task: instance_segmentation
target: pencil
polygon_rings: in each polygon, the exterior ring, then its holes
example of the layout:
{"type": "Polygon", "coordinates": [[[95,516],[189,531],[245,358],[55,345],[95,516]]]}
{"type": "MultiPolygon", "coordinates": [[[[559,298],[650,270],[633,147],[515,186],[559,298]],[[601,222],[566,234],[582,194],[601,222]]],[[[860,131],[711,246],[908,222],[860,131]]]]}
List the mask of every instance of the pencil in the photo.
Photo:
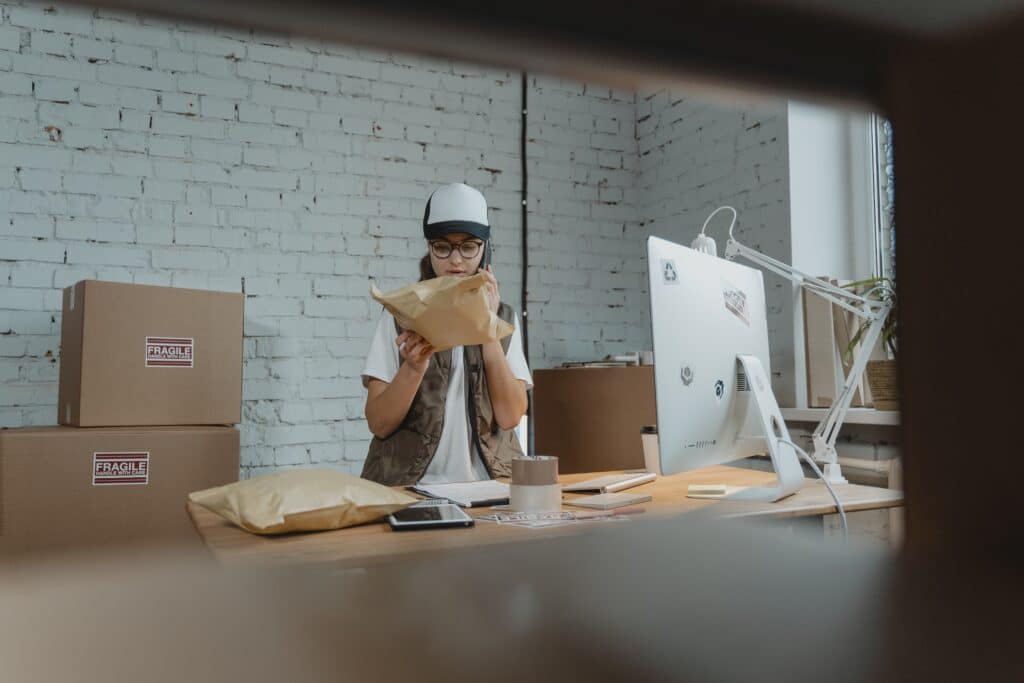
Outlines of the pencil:
{"type": "Polygon", "coordinates": [[[644,512],[645,508],[641,506],[631,506],[616,509],[604,510],[583,511],[575,512],[576,519],[582,519],[614,515],[635,514],[644,512]]]}

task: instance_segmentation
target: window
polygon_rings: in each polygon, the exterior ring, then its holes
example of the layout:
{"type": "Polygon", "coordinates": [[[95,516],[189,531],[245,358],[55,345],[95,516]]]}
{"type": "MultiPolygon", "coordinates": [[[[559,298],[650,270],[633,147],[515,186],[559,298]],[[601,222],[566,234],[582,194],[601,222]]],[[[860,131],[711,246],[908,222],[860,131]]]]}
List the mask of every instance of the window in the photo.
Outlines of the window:
{"type": "Polygon", "coordinates": [[[877,253],[876,262],[876,273],[895,279],[896,269],[894,194],[893,135],[892,122],[878,116],[873,116],[872,135],[872,149],[875,155],[874,169],[876,194],[875,202],[876,210],[877,253]]]}

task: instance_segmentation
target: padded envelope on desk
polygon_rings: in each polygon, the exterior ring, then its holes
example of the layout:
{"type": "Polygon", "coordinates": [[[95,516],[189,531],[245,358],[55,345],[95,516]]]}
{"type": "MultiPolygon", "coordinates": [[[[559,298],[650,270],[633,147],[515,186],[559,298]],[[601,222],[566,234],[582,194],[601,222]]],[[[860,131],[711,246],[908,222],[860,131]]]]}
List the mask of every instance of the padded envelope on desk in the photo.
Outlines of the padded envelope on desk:
{"type": "Polygon", "coordinates": [[[368,522],[404,508],[416,501],[413,497],[385,486],[332,469],[319,468],[290,470],[191,493],[190,500],[220,515],[241,528],[256,534],[269,534],[336,529],[368,522]]]}
{"type": "Polygon", "coordinates": [[[483,273],[464,278],[445,276],[419,282],[384,294],[371,285],[371,296],[391,312],[402,329],[413,330],[425,338],[439,352],[453,347],[489,343],[513,334],[513,327],[489,310],[484,287],[486,279],[483,273]]]}

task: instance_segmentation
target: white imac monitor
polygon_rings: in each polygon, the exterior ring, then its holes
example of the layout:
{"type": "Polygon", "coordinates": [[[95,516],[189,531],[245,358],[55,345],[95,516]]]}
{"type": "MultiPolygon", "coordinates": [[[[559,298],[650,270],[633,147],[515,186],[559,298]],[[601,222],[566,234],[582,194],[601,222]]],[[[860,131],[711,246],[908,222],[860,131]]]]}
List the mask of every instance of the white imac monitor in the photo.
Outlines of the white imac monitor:
{"type": "MultiPolygon", "coordinates": [[[[776,461],[777,451],[789,437],[770,388],[769,349],[763,276],[759,271],[655,237],[648,238],[648,266],[660,462],[663,475],[695,469],[767,452],[776,461]]],[[[763,493],[762,499],[777,500],[802,486],[803,475],[795,450],[785,444],[784,463],[774,462],[784,492],[763,493]]]]}

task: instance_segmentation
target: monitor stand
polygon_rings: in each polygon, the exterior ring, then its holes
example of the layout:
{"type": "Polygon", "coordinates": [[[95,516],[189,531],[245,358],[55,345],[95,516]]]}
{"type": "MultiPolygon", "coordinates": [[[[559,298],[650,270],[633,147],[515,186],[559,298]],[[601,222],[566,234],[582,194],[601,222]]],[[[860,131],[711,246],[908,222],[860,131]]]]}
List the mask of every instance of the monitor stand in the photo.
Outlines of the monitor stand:
{"type": "Polygon", "coordinates": [[[777,486],[748,488],[728,495],[726,499],[766,502],[774,502],[797,492],[804,484],[804,474],[796,450],[788,443],[791,439],[771,387],[770,381],[759,358],[751,355],[738,355],[737,359],[746,377],[748,389],[752,395],[751,408],[756,411],[777,479],[777,486]]]}

